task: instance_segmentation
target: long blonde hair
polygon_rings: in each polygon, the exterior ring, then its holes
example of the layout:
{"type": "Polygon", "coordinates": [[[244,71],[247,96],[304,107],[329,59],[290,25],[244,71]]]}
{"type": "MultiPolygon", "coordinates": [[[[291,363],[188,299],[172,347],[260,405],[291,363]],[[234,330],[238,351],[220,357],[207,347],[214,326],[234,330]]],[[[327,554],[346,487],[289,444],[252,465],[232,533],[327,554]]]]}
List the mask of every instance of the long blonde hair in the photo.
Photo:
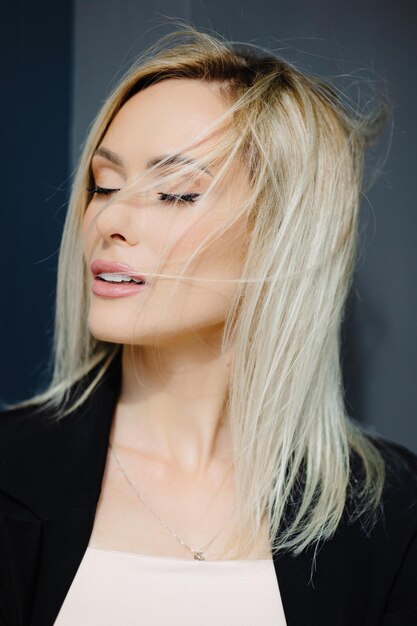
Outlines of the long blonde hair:
{"type": "MultiPolygon", "coordinates": [[[[218,143],[207,155],[207,163],[221,162],[220,177],[234,158],[247,169],[250,192],[241,206],[249,226],[244,270],[224,330],[222,348],[234,347],[226,410],[230,422],[234,448],[239,530],[239,554],[248,554],[257,542],[263,517],[267,515],[272,550],[290,549],[297,555],[309,545],[331,537],[340,522],[349,493],[354,497],[356,515],[377,512],[385,479],[384,459],[359,424],[348,416],[344,405],[340,355],[341,327],[354,268],[358,235],[358,213],[363,180],[365,148],[378,136],[388,117],[390,107],[385,103],[364,115],[342,100],[338,91],[320,78],[300,72],[293,65],[270,53],[262,58],[188,24],[164,37],[142,55],[119,81],[103,105],[89,131],[75,175],[59,255],[51,381],[46,391],[9,408],[40,405],[53,411],[55,420],[68,415],[89,397],[122,347],[93,337],[85,323],[88,303],[87,272],[80,235],[81,221],[90,197],[87,188],[92,183],[91,158],[115,115],[132,95],[158,81],[174,78],[200,79],[216,86],[229,105],[225,119],[230,122],[218,143]],[[98,365],[96,377],[70,407],[68,400],[71,386],[98,365]],[[290,525],[282,527],[286,506],[293,503],[293,490],[298,484],[301,469],[304,477],[296,514],[290,525]],[[351,450],[363,461],[364,483],[350,484],[351,450]]],[[[115,194],[102,209],[137,190],[136,183],[115,194]]],[[[172,181],[178,173],[167,171],[166,180],[172,181]]],[[[219,223],[219,232],[231,225],[219,223]]]]}

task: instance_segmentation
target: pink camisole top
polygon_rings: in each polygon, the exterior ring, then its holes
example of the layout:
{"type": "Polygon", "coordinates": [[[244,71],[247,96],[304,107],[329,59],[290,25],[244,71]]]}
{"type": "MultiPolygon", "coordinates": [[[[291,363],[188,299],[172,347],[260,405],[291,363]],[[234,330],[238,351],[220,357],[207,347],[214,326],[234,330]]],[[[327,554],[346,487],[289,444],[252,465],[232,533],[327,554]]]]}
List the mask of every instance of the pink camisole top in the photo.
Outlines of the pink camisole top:
{"type": "Polygon", "coordinates": [[[241,626],[253,626],[258,623],[264,626],[287,626],[272,558],[261,560],[219,560],[207,561],[140,554],[87,547],[86,551],[53,626],[131,626],[141,624],[148,626],[197,626],[230,626],[234,624],[241,626]]]}

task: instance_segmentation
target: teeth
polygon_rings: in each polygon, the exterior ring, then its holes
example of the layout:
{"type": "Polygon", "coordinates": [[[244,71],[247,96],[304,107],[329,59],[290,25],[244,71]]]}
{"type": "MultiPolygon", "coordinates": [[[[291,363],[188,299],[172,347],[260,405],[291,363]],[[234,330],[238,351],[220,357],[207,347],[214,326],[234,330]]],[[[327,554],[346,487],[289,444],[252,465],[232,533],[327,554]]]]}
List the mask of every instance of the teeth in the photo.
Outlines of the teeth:
{"type": "Polygon", "coordinates": [[[101,273],[96,276],[106,281],[111,282],[115,282],[119,283],[124,282],[134,282],[140,284],[144,282],[144,281],[136,279],[124,274],[108,273],[101,273]]]}

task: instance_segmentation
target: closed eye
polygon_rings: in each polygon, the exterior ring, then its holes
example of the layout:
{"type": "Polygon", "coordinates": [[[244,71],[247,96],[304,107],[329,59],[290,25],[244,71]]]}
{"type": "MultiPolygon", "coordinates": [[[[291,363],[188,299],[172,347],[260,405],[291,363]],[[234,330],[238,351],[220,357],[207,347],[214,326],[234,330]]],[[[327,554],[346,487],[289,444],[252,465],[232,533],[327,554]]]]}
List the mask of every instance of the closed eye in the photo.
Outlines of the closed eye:
{"type": "MultiPolygon", "coordinates": [[[[201,194],[197,193],[177,194],[170,194],[159,192],[158,194],[162,202],[172,203],[176,202],[185,203],[191,203],[196,201],[196,200],[201,194]]],[[[86,190],[91,194],[95,194],[100,195],[109,196],[119,191],[121,189],[112,189],[97,186],[93,187],[87,187],[86,190]]]]}
{"type": "Polygon", "coordinates": [[[118,189],[112,189],[104,188],[97,186],[93,187],[87,187],[86,189],[90,194],[105,195],[111,195],[116,192],[120,190],[118,189]]]}
{"type": "Polygon", "coordinates": [[[199,193],[179,194],[168,194],[160,192],[158,194],[163,202],[183,202],[185,203],[190,202],[194,202],[200,195],[199,193]]]}

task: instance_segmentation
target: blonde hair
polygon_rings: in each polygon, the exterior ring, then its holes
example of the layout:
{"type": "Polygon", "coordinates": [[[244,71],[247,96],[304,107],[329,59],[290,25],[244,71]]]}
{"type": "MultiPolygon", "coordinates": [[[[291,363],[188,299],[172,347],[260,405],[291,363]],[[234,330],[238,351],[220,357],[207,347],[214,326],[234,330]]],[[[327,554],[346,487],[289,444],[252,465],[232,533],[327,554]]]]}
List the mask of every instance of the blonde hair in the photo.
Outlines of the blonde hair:
{"type": "MultiPolygon", "coordinates": [[[[208,194],[235,159],[247,170],[249,184],[240,215],[246,215],[248,230],[245,263],[234,303],[225,322],[222,349],[235,348],[225,411],[230,420],[235,456],[239,554],[249,554],[258,539],[262,518],[267,515],[272,550],[289,549],[296,555],[313,543],[330,538],[338,528],[348,497],[353,497],[355,515],[367,514],[372,524],[379,505],[385,478],[384,459],[359,424],[348,416],[344,405],[340,357],[341,327],[354,268],[358,235],[358,213],[363,180],[365,147],[377,137],[388,118],[389,106],[384,103],[370,113],[361,113],[342,100],[336,89],[317,77],[300,72],[293,65],[271,54],[262,57],[239,48],[216,36],[187,25],[165,36],[146,51],[120,80],[103,105],[89,131],[76,171],[59,256],[51,381],[46,391],[14,407],[37,405],[53,410],[55,420],[69,414],[89,397],[122,347],[94,338],[87,327],[88,280],[80,232],[81,221],[90,198],[87,188],[92,183],[91,160],[114,116],[132,95],[159,81],[175,78],[197,79],[211,83],[228,102],[227,113],[214,124],[229,122],[215,147],[207,153],[205,162],[222,164],[208,194]],[[68,400],[72,386],[97,365],[97,376],[70,407],[68,400]],[[362,459],[364,474],[362,484],[350,480],[352,450],[362,459]],[[290,525],[284,526],[288,506],[298,505],[290,525]],[[299,501],[294,501],[295,488],[299,488],[299,501]]],[[[142,176],[109,199],[102,210],[115,201],[149,188],[142,176]]],[[[163,180],[172,181],[179,173],[168,169],[163,180]]],[[[219,223],[219,233],[231,226],[219,223]]],[[[192,174],[192,165],[183,165],[192,174]]]]}

